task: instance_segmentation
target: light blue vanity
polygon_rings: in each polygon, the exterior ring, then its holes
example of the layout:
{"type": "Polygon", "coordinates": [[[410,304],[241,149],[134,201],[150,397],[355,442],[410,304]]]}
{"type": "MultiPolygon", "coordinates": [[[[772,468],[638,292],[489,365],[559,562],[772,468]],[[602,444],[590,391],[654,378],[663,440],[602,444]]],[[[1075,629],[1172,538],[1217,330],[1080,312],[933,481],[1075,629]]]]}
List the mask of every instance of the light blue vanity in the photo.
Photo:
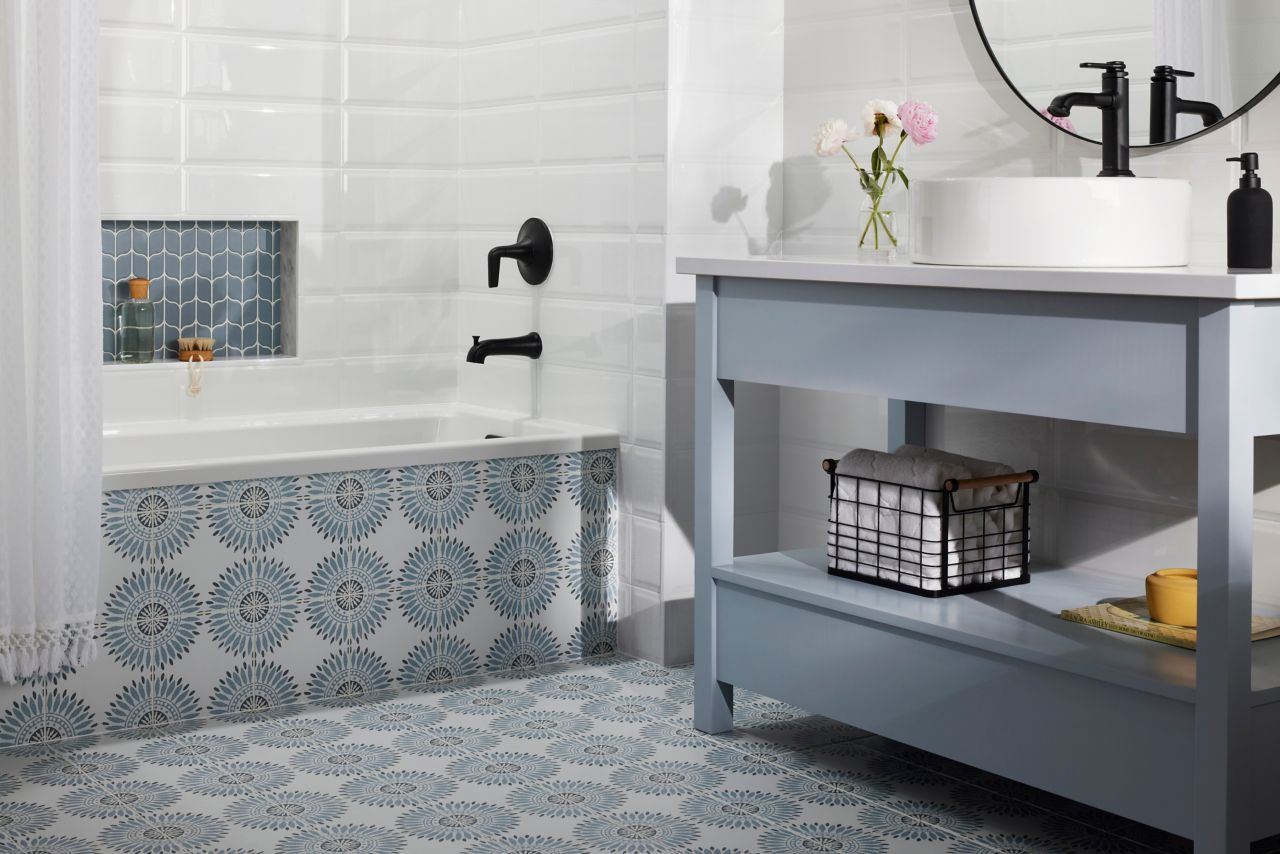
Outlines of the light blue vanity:
{"type": "Polygon", "coordinates": [[[956,267],[785,259],[685,259],[677,271],[697,276],[696,581],[696,727],[712,734],[732,729],[733,686],[751,689],[927,750],[1195,839],[1197,852],[1247,852],[1249,840],[1280,833],[1280,781],[1280,641],[1251,642],[1253,437],[1280,433],[1280,274],[1238,275],[1192,268],[1097,270],[956,267]],[[1199,652],[1192,652],[1065,622],[1059,610],[1135,591],[1087,568],[1033,565],[1029,585],[941,599],[927,599],[829,576],[822,542],[809,551],[743,557],[733,554],[734,385],[737,380],[890,397],[890,447],[924,438],[924,402],[1198,435],[1199,652]]]}

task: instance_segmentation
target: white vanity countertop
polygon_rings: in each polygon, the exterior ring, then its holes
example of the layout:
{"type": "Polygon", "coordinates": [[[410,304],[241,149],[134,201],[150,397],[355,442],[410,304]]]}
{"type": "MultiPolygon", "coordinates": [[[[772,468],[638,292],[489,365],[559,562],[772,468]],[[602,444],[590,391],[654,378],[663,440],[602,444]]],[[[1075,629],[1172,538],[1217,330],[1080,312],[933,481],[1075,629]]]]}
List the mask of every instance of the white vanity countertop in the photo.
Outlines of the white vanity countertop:
{"type": "Polygon", "coordinates": [[[1217,299],[1256,300],[1280,299],[1280,273],[1228,272],[1225,267],[1119,268],[1095,269],[1007,267],[969,267],[914,264],[906,260],[873,262],[850,259],[797,256],[757,256],[753,257],[680,257],[676,263],[677,272],[682,274],[859,284],[878,284],[931,287],[1044,292],[1060,292],[1217,299]]]}

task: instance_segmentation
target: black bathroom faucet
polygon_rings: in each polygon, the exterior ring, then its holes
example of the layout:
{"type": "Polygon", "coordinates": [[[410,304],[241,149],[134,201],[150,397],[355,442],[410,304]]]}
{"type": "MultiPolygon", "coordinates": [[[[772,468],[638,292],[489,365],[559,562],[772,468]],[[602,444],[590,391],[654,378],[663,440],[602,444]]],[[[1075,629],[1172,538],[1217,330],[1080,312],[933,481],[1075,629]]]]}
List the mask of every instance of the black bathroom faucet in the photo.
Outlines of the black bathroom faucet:
{"type": "Polygon", "coordinates": [[[1060,95],[1054,98],[1046,110],[1054,117],[1065,117],[1070,115],[1072,108],[1078,106],[1096,107],[1102,111],[1103,169],[1097,174],[1101,177],[1134,177],[1129,167],[1129,86],[1125,63],[1120,60],[1101,63],[1081,63],[1080,67],[1102,69],[1102,91],[1095,93],[1073,92],[1060,95]]]}
{"type": "Polygon", "coordinates": [[[1177,139],[1176,127],[1178,114],[1198,115],[1201,119],[1205,128],[1224,120],[1224,116],[1220,108],[1211,102],[1191,100],[1180,98],[1177,93],[1177,77],[1194,77],[1194,72],[1173,69],[1169,64],[1155,67],[1151,83],[1150,108],[1150,144],[1160,144],[1177,139]]]}
{"type": "Polygon", "coordinates": [[[482,339],[478,336],[473,336],[473,343],[466,357],[468,363],[483,364],[489,356],[510,355],[523,356],[535,360],[540,358],[543,350],[542,339],[536,331],[526,335],[508,338],[482,339]]]}

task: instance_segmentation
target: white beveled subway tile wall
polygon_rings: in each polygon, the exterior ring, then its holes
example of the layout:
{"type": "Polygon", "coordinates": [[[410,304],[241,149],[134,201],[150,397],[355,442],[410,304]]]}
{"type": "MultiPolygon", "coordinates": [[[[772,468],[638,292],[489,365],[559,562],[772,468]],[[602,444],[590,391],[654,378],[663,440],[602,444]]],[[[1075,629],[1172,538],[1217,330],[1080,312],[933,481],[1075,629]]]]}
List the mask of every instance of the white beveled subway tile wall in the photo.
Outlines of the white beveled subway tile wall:
{"type": "Polygon", "coordinates": [[[658,597],[663,446],[664,374],[662,314],[666,209],[666,3],[647,0],[466,0],[461,5],[459,84],[459,354],[476,334],[487,339],[540,331],[546,349],[538,364],[503,357],[460,368],[460,400],[485,406],[529,406],[543,417],[615,429],[622,435],[620,491],[623,514],[620,536],[623,549],[620,642],[626,650],[661,659],[661,631],[638,632],[631,610],[633,586],[658,597]],[[491,247],[512,242],[521,223],[531,215],[546,219],[556,237],[556,263],[548,282],[535,288],[524,284],[511,261],[504,262],[500,287],[487,288],[486,254],[491,247]]]}
{"type": "MultiPolygon", "coordinates": [[[[986,174],[1093,175],[1099,168],[1099,149],[1055,132],[1029,112],[1001,80],[983,49],[966,0],[896,0],[859,4],[817,0],[787,0],[785,141],[786,187],[784,249],[790,253],[848,254],[853,244],[848,230],[861,199],[847,163],[818,160],[812,153],[812,133],[818,122],[833,115],[854,119],[868,97],[915,97],[932,102],[941,115],[939,141],[908,156],[912,178],[986,174]]],[[[1042,474],[1034,504],[1033,535],[1036,558],[1084,564],[1130,577],[1135,582],[1157,567],[1194,563],[1195,454],[1193,441],[1183,436],[929,406],[929,444],[972,455],[1003,458],[1017,467],[1036,467],[1042,474]]],[[[820,543],[825,527],[824,479],[814,460],[858,446],[883,447],[885,403],[873,399],[786,390],[781,395],[780,547],[793,548],[820,543]]],[[[1280,162],[1280,101],[1273,94],[1243,119],[1200,140],[1154,153],[1135,152],[1134,169],[1140,175],[1187,178],[1193,185],[1192,253],[1195,263],[1225,264],[1225,199],[1236,184],[1236,170],[1223,159],[1244,150],[1259,150],[1264,161],[1280,162]]],[[[1255,495],[1256,599],[1280,604],[1280,573],[1271,571],[1280,553],[1265,546],[1280,537],[1279,505],[1280,459],[1274,439],[1258,440],[1255,495]]],[[[1120,43],[1129,37],[1135,22],[1108,5],[1090,11],[1071,3],[1072,15],[1110,16],[1120,43]]],[[[1089,84],[1093,79],[1063,79],[1064,89],[1089,84]]]]}
{"type": "Polygon", "coordinates": [[[102,0],[101,106],[104,217],[137,219],[270,218],[299,220],[299,364],[256,370],[251,366],[220,366],[206,378],[204,400],[183,400],[163,373],[107,372],[108,420],[246,413],[270,409],[445,402],[456,399],[457,375],[459,4],[451,0],[102,0]],[[125,388],[152,391],[139,410],[125,410],[140,399],[125,388]]]}
{"type": "MultiPolygon", "coordinates": [[[[647,618],[646,631],[657,631],[663,639],[663,654],[669,663],[692,659],[693,347],[693,279],[674,273],[674,259],[683,255],[743,256],[775,251],[782,215],[783,24],[784,0],[676,0],[670,4],[667,193],[667,236],[661,275],[664,306],[660,313],[646,314],[640,322],[665,329],[661,357],[665,365],[664,459],[652,479],[662,498],[661,528],[634,531],[633,553],[659,547],[662,558],[651,563],[659,573],[649,586],[636,585],[637,613],[647,618]]],[[[735,549],[740,555],[775,549],[777,477],[777,390],[743,383],[736,389],[737,437],[735,549]]],[[[637,340],[637,358],[647,361],[658,356],[637,340]]],[[[656,391],[636,386],[641,396],[656,391]]]]}

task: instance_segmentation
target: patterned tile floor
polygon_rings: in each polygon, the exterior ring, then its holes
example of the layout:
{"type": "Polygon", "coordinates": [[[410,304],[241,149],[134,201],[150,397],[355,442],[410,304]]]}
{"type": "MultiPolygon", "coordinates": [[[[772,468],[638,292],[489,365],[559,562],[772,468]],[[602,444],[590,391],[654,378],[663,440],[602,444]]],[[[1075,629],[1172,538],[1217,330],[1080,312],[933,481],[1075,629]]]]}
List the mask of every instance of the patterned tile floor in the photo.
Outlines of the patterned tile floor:
{"type": "Polygon", "coordinates": [[[1097,852],[1120,854],[1190,851],[1185,841],[746,692],[739,692],[738,728],[732,736],[707,736],[690,729],[691,672],[617,658],[516,675],[480,678],[444,689],[398,691],[358,705],[316,704],[254,720],[214,720],[182,732],[134,739],[114,738],[32,754],[0,753],[0,850],[9,854],[161,854],[198,851],[207,854],[453,852],[487,854],[701,852],[844,852],[848,854],[955,854],[1097,852]]]}

